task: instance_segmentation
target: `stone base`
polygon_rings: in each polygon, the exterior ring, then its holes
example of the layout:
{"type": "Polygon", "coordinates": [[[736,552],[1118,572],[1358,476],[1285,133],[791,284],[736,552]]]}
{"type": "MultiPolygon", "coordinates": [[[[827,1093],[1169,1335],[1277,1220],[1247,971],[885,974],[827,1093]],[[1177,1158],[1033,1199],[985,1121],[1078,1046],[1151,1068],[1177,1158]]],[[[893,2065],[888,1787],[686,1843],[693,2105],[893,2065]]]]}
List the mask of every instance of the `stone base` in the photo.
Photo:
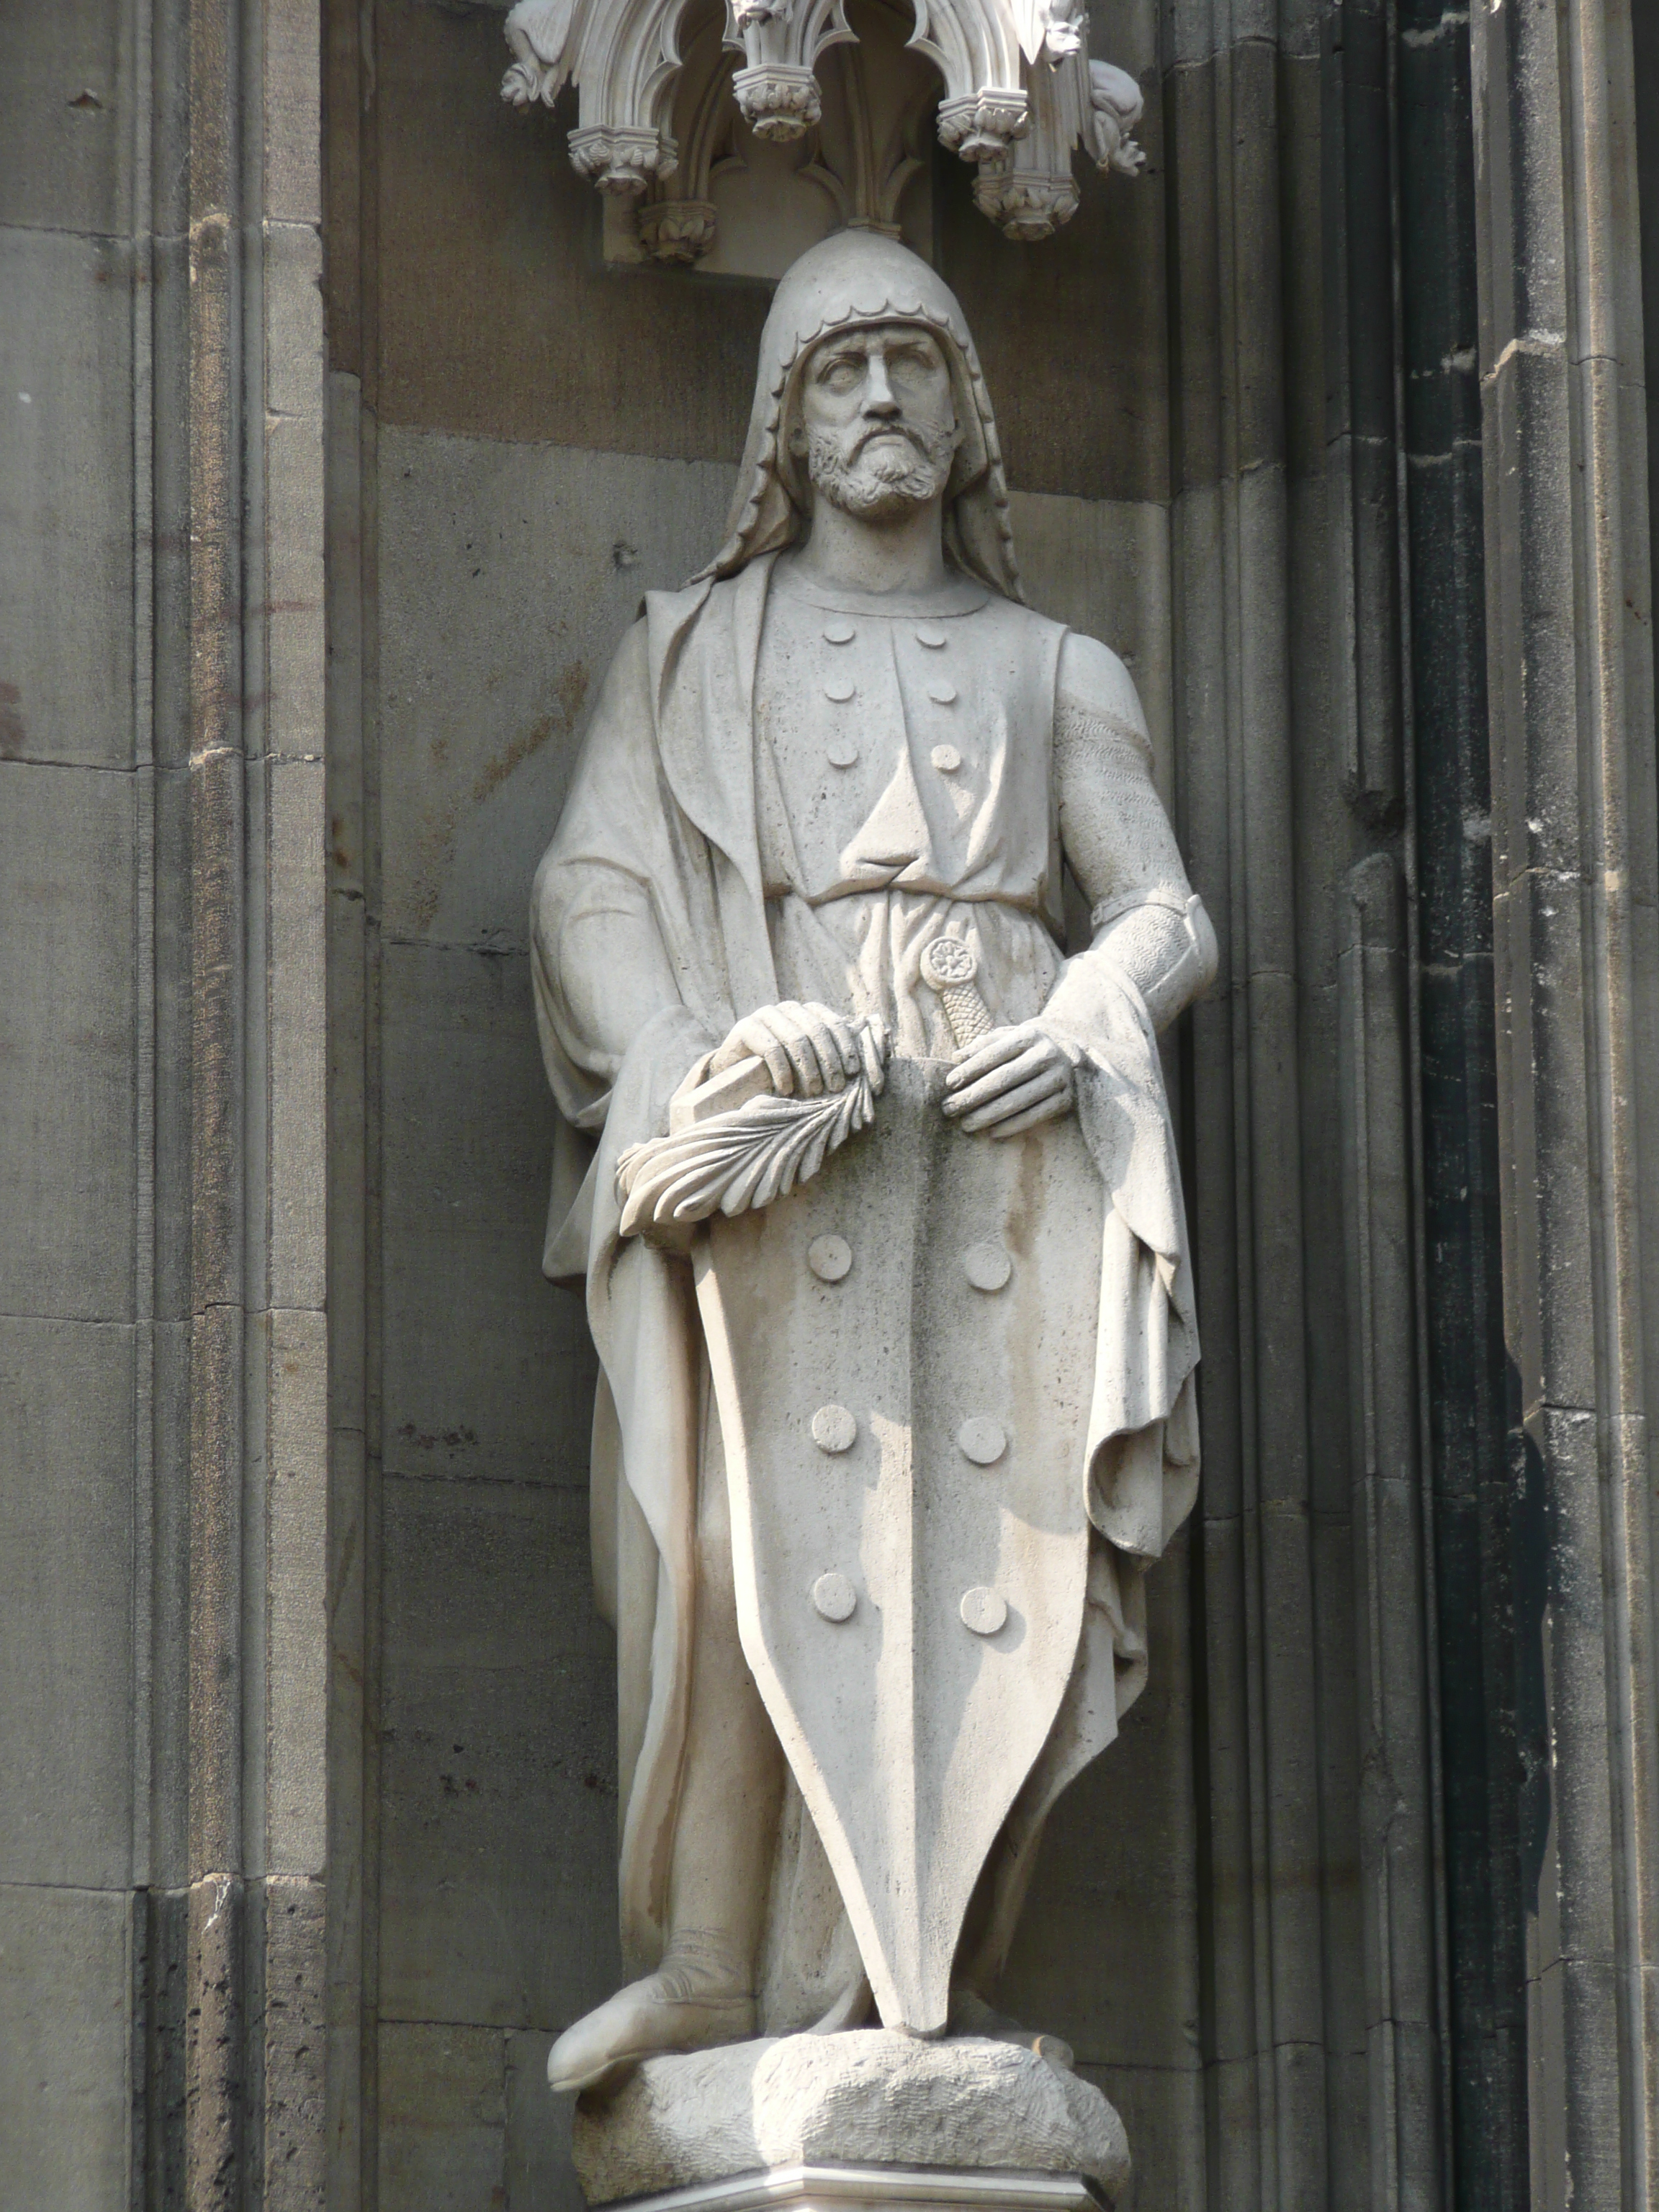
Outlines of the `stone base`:
{"type": "Polygon", "coordinates": [[[1116,2203],[1131,2166],[1122,2123],[1100,2091],[1024,2050],[979,2038],[930,2043],[873,2029],[763,2040],[646,2062],[613,2097],[579,2102],[573,2139],[576,2170],[590,2206],[645,2197],[658,2204],[741,2212],[771,2204],[938,2208],[938,2212],[978,2205],[1068,2212],[1116,2203]]]}
{"type": "Polygon", "coordinates": [[[980,2170],[955,2171],[892,2166],[794,2166],[715,2181],[707,2181],[630,2200],[628,2212],[1102,2212],[1109,2203],[1098,2187],[1079,2176],[980,2170]]]}

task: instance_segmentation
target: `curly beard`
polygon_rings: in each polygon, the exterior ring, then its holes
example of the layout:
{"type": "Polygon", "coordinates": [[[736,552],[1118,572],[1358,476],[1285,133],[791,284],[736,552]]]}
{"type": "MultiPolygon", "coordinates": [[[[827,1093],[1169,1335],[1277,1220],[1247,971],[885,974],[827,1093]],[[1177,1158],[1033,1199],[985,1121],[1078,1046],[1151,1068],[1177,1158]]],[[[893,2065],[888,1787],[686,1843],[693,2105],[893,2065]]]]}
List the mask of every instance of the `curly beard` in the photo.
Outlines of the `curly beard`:
{"type": "Polygon", "coordinates": [[[844,439],[830,430],[813,429],[809,434],[807,462],[809,477],[816,493],[848,514],[874,521],[893,521],[937,496],[948,479],[956,448],[955,428],[942,430],[928,439],[910,429],[876,428],[844,439]]]}

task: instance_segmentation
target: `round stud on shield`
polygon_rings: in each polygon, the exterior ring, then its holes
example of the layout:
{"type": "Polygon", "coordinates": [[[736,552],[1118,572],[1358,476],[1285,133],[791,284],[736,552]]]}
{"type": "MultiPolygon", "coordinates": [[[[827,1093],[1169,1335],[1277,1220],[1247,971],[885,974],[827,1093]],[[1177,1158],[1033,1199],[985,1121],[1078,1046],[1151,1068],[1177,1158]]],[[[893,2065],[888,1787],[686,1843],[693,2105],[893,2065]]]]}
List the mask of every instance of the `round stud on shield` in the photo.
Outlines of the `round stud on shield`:
{"type": "Polygon", "coordinates": [[[976,1635],[987,1637],[995,1634],[1006,1624],[1008,1610],[1006,1602],[996,1591],[987,1586],[977,1586],[968,1590],[960,1601],[959,1612],[963,1624],[976,1635]]]}
{"type": "Polygon", "coordinates": [[[1005,1287],[1011,1277],[1012,1267],[1012,1256],[1000,1242],[990,1240],[971,1246],[963,1255],[963,1263],[967,1279],[972,1287],[985,1293],[994,1293],[1005,1287]]]}
{"type": "Polygon", "coordinates": [[[850,1270],[853,1257],[851,1249],[846,1240],[834,1234],[826,1234],[813,1239],[807,1249],[807,1261],[812,1273],[822,1281],[831,1284],[840,1282],[850,1270]]]}
{"type": "Polygon", "coordinates": [[[850,1618],[856,1607],[856,1594],[850,1580],[842,1573],[831,1571],[820,1576],[812,1585],[811,1596],[816,1609],[823,1619],[833,1623],[842,1623],[850,1618]]]}
{"type": "Polygon", "coordinates": [[[814,1443],[825,1453],[834,1455],[843,1453],[851,1448],[858,1435],[858,1424],[853,1413],[844,1407],[831,1404],[821,1407],[812,1417],[811,1430],[814,1443]]]}
{"type": "Polygon", "coordinates": [[[958,1432],[958,1444],[964,1455],[976,1466],[989,1467],[1001,1458],[1006,1449],[1006,1436],[1002,1425],[989,1417],[971,1417],[962,1424],[958,1432]]]}

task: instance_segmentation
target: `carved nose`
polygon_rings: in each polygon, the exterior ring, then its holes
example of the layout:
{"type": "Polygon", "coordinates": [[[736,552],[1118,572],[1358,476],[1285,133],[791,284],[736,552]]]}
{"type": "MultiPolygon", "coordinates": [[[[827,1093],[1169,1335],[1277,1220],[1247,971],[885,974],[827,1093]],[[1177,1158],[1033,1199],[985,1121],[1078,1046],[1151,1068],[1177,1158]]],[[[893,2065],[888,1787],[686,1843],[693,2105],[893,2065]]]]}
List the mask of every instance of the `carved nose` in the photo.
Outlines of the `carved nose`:
{"type": "Polygon", "coordinates": [[[901,410],[886,375],[884,362],[879,356],[868,357],[867,372],[867,387],[863,411],[866,416],[886,419],[896,416],[901,410]]]}

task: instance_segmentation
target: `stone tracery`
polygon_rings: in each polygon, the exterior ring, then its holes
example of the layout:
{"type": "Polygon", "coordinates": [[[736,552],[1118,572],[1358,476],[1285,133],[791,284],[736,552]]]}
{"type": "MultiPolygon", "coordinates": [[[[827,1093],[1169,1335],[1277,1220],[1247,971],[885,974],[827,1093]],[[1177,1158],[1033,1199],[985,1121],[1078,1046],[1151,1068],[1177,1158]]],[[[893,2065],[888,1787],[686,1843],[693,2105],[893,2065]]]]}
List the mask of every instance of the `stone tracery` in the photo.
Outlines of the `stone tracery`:
{"type": "MultiPolygon", "coordinates": [[[[688,0],[519,0],[507,16],[506,33],[514,58],[503,80],[502,97],[517,106],[552,106],[567,82],[578,88],[580,117],[568,140],[571,161],[602,193],[631,205],[644,204],[684,166],[707,173],[708,143],[734,111],[760,141],[787,145],[818,127],[825,113],[820,63],[836,48],[860,43],[844,0],[726,0],[717,48],[718,70],[691,66],[699,85],[689,109],[682,93],[695,43],[688,0]],[[689,147],[679,134],[689,125],[706,143],[689,147]]],[[[1132,134],[1144,106],[1139,87],[1127,72],[1086,55],[1086,18],[1074,0],[915,0],[908,46],[931,64],[941,85],[936,125],[940,143],[976,167],[975,204],[1011,237],[1034,241],[1066,222],[1079,205],[1072,161],[1080,145],[1101,171],[1134,175],[1145,159],[1132,134]]],[[[641,219],[640,234],[647,254],[672,262],[699,259],[713,246],[717,222],[706,196],[706,173],[666,196],[665,214],[641,219]]],[[[862,219],[889,227],[873,210],[862,219]]]]}

